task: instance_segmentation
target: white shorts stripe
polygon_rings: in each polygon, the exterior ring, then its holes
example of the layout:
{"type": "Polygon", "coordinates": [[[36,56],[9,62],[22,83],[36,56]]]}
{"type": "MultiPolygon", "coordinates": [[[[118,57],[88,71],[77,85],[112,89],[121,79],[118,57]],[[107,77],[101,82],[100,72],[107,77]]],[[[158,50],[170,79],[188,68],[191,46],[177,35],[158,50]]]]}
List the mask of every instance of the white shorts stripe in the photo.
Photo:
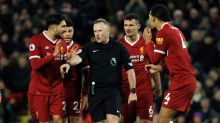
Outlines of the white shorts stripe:
{"type": "Polygon", "coordinates": [[[35,55],[37,56],[31,56],[30,55],[29,60],[35,58],[40,58],[42,57],[35,55]]]}
{"type": "Polygon", "coordinates": [[[161,54],[164,54],[165,56],[165,52],[160,50],[155,50],[153,51],[161,54]]]}

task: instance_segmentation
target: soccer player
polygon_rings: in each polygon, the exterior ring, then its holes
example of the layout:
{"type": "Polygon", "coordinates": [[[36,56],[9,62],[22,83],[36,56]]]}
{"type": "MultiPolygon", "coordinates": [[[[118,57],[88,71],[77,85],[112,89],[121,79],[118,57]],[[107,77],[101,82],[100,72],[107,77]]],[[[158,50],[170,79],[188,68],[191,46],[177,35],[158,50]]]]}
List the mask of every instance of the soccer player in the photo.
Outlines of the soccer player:
{"type": "Polygon", "coordinates": [[[66,24],[64,16],[60,14],[55,14],[48,17],[46,24],[48,30],[34,36],[30,39],[29,46],[29,58],[31,66],[31,78],[29,86],[28,94],[28,98],[29,106],[33,120],[37,120],[41,123],[49,123],[51,115],[53,122],[58,123],[62,123],[62,117],[64,113],[63,110],[64,95],[63,90],[63,85],[61,79],[61,75],[59,71],[60,65],[64,63],[64,55],[66,51],[66,41],[56,38],[61,36],[65,28],[66,24]]]}
{"type": "Polygon", "coordinates": [[[169,23],[170,19],[170,14],[168,9],[165,5],[158,4],[153,6],[149,14],[149,22],[151,28],[156,28],[158,32],[156,34],[156,43],[154,44],[151,40],[152,35],[151,33],[151,29],[147,27],[145,29],[143,35],[146,41],[148,54],[153,64],[147,65],[146,64],[146,68],[152,73],[156,71],[168,70],[169,73],[170,85],[164,96],[161,109],[159,113],[159,123],[167,123],[175,117],[177,113],[186,112],[189,106],[196,87],[196,81],[192,65],[190,61],[186,45],[186,41],[184,36],[180,30],[169,23]],[[165,62],[160,65],[156,65],[161,61],[165,62]]]}
{"type": "MultiPolygon", "coordinates": [[[[82,84],[83,79],[82,76],[85,75],[84,77],[86,81],[89,81],[87,80],[88,70],[89,66],[88,66],[84,63],[82,63],[78,65],[71,68],[67,75],[63,78],[64,91],[65,97],[65,102],[66,116],[65,121],[71,123],[81,123],[80,108],[81,108],[80,105],[81,104],[80,100],[81,100],[82,84]]],[[[81,50],[81,46],[72,40],[73,39],[74,31],[74,26],[71,20],[66,19],[66,27],[63,33],[63,38],[67,43],[67,60],[72,50],[72,49],[76,49],[77,51],[81,50]]],[[[87,93],[83,93],[83,97],[84,96],[82,99],[87,99],[87,93]]],[[[87,88],[85,87],[83,92],[87,92],[87,88]]],[[[85,84],[85,85],[89,82],[87,82],[83,84],[85,84]]],[[[82,100],[82,101],[86,101],[87,100],[82,100]]],[[[87,102],[82,102],[85,103],[87,102]]]]}
{"type": "MultiPolygon", "coordinates": [[[[141,25],[140,25],[138,16],[135,14],[131,13],[126,16],[124,22],[124,29],[126,34],[122,39],[121,37],[120,41],[128,50],[132,61],[136,76],[136,84],[137,102],[135,103],[127,104],[127,98],[130,92],[129,87],[128,81],[126,73],[123,68],[122,75],[122,91],[123,96],[122,115],[122,119],[124,123],[134,123],[136,119],[136,116],[138,116],[140,120],[140,123],[151,123],[153,119],[154,112],[153,103],[153,94],[150,74],[145,71],[144,67],[145,65],[150,63],[147,52],[145,42],[142,36],[138,34],[138,31],[141,25]]],[[[160,74],[158,71],[155,76],[155,97],[161,96],[162,94],[160,80],[160,74]]]]}
{"type": "Polygon", "coordinates": [[[133,65],[129,57],[130,57],[128,52],[124,46],[120,43],[109,38],[110,30],[110,24],[104,19],[98,19],[94,21],[93,29],[96,41],[89,44],[84,47],[81,52],[77,55],[73,53],[68,63],[63,65],[60,67],[61,73],[67,73],[70,67],[70,66],[79,64],[80,63],[87,58],[89,62],[90,68],[90,88],[88,96],[89,106],[89,110],[93,121],[99,123],[103,123],[107,121],[109,123],[119,123],[119,116],[121,112],[121,103],[122,99],[121,94],[121,70],[123,65],[128,75],[129,83],[131,91],[128,98],[128,104],[132,101],[136,101],[137,97],[135,91],[136,83],[135,74],[133,69],[133,65]]]}

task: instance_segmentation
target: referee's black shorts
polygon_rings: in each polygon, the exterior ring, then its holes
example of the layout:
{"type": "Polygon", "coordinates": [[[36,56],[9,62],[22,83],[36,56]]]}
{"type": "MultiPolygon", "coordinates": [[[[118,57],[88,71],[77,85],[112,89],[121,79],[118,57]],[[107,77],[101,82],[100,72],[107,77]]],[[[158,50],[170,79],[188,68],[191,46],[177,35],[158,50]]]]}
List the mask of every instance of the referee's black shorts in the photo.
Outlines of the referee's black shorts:
{"type": "Polygon", "coordinates": [[[121,91],[120,90],[106,89],[96,89],[94,94],[89,93],[88,102],[89,100],[89,109],[93,122],[97,122],[106,119],[106,115],[108,114],[112,114],[118,116],[120,116],[121,111],[122,99],[121,91]]]}

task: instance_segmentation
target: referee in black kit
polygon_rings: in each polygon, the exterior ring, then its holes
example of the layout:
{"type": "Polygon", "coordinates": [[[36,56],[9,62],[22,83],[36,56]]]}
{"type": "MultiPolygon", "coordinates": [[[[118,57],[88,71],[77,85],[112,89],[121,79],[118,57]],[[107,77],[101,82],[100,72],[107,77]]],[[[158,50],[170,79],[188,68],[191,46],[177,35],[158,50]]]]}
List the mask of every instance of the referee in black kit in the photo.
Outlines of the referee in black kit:
{"type": "Polygon", "coordinates": [[[73,51],[71,55],[71,59],[65,64],[63,64],[60,68],[61,73],[64,74],[68,72],[69,68],[73,65],[77,65],[85,59],[88,59],[90,67],[90,90],[88,98],[89,102],[89,110],[93,121],[101,123],[106,121],[106,119],[108,123],[118,123],[120,114],[122,97],[121,96],[121,74],[122,64],[127,71],[130,88],[131,92],[128,98],[128,104],[132,101],[137,101],[137,96],[135,92],[136,82],[135,74],[133,69],[133,65],[130,59],[130,56],[126,48],[120,43],[109,38],[110,30],[110,24],[104,19],[101,18],[94,21],[93,29],[96,40],[95,42],[90,43],[84,47],[81,51],[73,51]]]}

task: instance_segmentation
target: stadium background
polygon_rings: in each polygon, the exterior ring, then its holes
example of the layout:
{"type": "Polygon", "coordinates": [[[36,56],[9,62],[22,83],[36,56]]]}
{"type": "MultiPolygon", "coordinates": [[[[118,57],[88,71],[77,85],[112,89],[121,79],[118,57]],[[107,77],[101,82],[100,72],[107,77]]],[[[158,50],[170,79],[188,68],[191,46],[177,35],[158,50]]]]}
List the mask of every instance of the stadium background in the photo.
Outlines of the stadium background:
{"type": "MultiPolygon", "coordinates": [[[[26,95],[30,76],[30,67],[28,57],[28,48],[27,44],[31,36],[41,32],[44,30],[45,18],[52,13],[61,12],[71,17],[75,25],[75,34],[74,39],[81,44],[85,44],[93,40],[94,40],[92,28],[93,20],[101,17],[106,19],[112,24],[111,29],[111,37],[117,39],[124,35],[123,26],[123,20],[126,14],[132,12],[138,14],[141,20],[142,27],[140,31],[142,31],[147,22],[149,10],[155,3],[162,3],[168,6],[171,12],[172,19],[172,23],[183,31],[186,37],[189,51],[196,75],[198,88],[193,99],[191,108],[185,116],[178,116],[178,123],[220,123],[220,38],[220,0],[61,0],[0,0],[0,88],[3,95],[2,103],[0,105],[0,123],[21,123],[30,122],[28,112],[26,95]]],[[[166,72],[164,72],[162,81],[163,91],[166,90],[168,85],[166,72]]],[[[160,107],[161,99],[160,99],[155,103],[157,112],[160,107]]],[[[155,115],[155,121],[157,116],[155,115]]]]}

